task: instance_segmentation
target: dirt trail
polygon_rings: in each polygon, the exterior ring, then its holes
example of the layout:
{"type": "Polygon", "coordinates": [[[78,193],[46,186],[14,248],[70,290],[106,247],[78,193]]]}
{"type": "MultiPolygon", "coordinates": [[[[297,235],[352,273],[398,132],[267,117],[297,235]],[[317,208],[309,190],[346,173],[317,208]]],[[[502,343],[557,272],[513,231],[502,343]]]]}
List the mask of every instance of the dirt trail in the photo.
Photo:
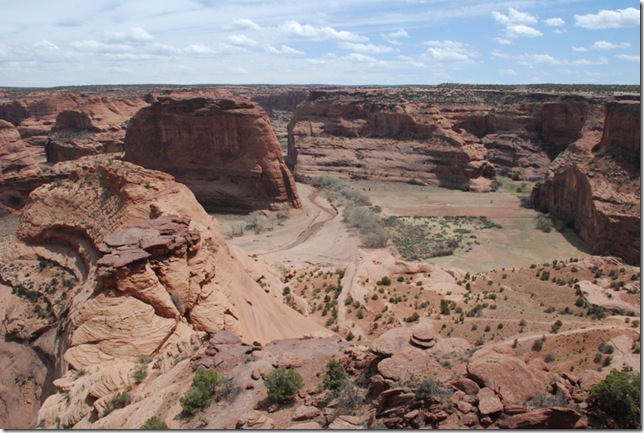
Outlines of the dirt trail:
{"type": "Polygon", "coordinates": [[[326,223],[338,215],[337,209],[331,205],[328,207],[318,201],[319,192],[316,190],[312,190],[308,197],[311,204],[312,204],[322,211],[318,213],[311,221],[306,229],[299,234],[296,240],[285,245],[283,245],[265,252],[257,253],[258,256],[289,250],[305,242],[315,234],[321,230],[326,223]],[[325,213],[327,217],[317,222],[318,217],[323,216],[325,213]]]}

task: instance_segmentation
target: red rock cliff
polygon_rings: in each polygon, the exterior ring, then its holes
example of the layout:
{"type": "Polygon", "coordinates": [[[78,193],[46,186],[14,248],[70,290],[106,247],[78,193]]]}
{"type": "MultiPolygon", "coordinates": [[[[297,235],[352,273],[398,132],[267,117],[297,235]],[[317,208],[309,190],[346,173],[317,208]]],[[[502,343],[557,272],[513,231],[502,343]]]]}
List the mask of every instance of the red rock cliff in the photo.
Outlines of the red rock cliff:
{"type": "Polygon", "coordinates": [[[573,225],[587,244],[593,254],[619,256],[633,265],[640,262],[640,202],[641,198],[640,181],[640,105],[634,102],[608,102],[606,106],[605,126],[601,140],[588,149],[570,149],[563,153],[552,163],[550,172],[543,185],[533,191],[533,199],[537,208],[573,225]]]}
{"type": "Polygon", "coordinates": [[[205,98],[180,99],[160,98],[158,102],[140,110],[132,119],[126,133],[125,142],[125,159],[142,166],[168,172],[189,187],[203,206],[209,211],[248,212],[257,209],[266,209],[277,203],[287,203],[296,209],[301,207],[294,181],[282,157],[279,144],[264,112],[252,104],[223,99],[217,101],[205,98]]]}

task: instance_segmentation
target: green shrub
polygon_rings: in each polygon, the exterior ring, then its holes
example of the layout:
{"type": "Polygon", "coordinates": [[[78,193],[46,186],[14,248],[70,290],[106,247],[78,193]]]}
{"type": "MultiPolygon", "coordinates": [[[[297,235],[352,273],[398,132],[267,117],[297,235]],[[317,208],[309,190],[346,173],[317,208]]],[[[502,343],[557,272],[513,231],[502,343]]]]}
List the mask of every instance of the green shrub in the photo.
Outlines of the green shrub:
{"type": "Polygon", "coordinates": [[[532,350],[538,352],[542,350],[544,342],[542,339],[537,339],[539,340],[535,340],[532,346],[532,350]]]}
{"type": "Polygon", "coordinates": [[[150,418],[139,428],[141,429],[158,430],[168,429],[168,427],[166,423],[160,420],[155,416],[154,416],[150,418]]]}
{"type": "Polygon", "coordinates": [[[606,424],[613,424],[618,428],[640,428],[640,404],[641,398],[640,377],[640,373],[633,373],[623,372],[613,369],[603,381],[591,388],[588,402],[589,410],[593,411],[601,418],[603,414],[608,416],[612,419],[606,424]]]}
{"type": "Polygon", "coordinates": [[[387,276],[383,276],[377,283],[377,285],[390,286],[391,284],[391,279],[387,276]]]}
{"type": "Polygon", "coordinates": [[[346,381],[346,373],[342,364],[342,363],[334,358],[329,361],[326,366],[326,372],[325,376],[323,380],[323,388],[330,390],[337,390],[341,388],[346,381]]]}
{"type": "Polygon", "coordinates": [[[209,406],[212,401],[212,397],[215,392],[216,388],[221,382],[221,377],[217,372],[200,366],[196,371],[193,380],[192,387],[180,399],[180,403],[183,409],[184,414],[191,416],[200,410],[209,406]]]}
{"type": "Polygon", "coordinates": [[[130,395],[126,392],[120,392],[107,403],[104,413],[104,416],[110,413],[115,410],[122,408],[128,405],[131,401],[130,395]]]}
{"type": "Polygon", "coordinates": [[[439,400],[439,401],[451,396],[453,393],[450,389],[443,387],[440,382],[433,378],[425,378],[420,381],[416,384],[415,394],[417,399],[428,399],[439,400]]]}
{"type": "Polygon", "coordinates": [[[212,394],[207,390],[203,388],[193,386],[179,399],[182,409],[185,414],[191,416],[197,412],[209,406],[212,402],[212,394]]]}
{"type": "Polygon", "coordinates": [[[268,390],[268,395],[269,399],[278,402],[283,402],[292,398],[304,385],[301,375],[291,368],[287,369],[283,367],[278,367],[268,374],[264,380],[264,383],[268,390]]]}

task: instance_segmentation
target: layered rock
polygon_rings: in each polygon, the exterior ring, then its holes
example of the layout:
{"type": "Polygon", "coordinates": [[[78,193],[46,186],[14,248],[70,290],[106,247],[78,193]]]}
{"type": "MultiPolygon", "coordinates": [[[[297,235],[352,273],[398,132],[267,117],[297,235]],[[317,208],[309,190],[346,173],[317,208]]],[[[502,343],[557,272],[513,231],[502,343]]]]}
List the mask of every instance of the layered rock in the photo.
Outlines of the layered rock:
{"type": "Polygon", "coordinates": [[[0,178],[14,177],[24,175],[32,175],[40,172],[38,165],[22,140],[18,131],[12,124],[0,119],[0,178]]]}
{"type": "Polygon", "coordinates": [[[344,177],[429,183],[458,188],[469,181],[471,188],[486,189],[485,183],[479,180],[492,178],[499,169],[510,170],[527,179],[544,177],[551,160],[569,146],[602,130],[604,94],[593,95],[525,92],[518,90],[496,91],[490,90],[410,87],[402,89],[362,89],[358,91],[313,91],[307,101],[299,105],[289,126],[289,151],[287,162],[302,179],[322,174],[340,173],[344,177]]]}
{"type": "Polygon", "coordinates": [[[481,177],[491,179],[494,175],[494,168],[486,158],[486,149],[474,136],[466,132],[459,134],[452,129],[453,123],[444,117],[435,105],[423,102],[402,102],[398,95],[385,95],[375,92],[313,92],[307,101],[299,105],[289,126],[288,164],[294,169],[296,176],[307,178],[322,174],[338,173],[354,178],[384,179],[423,182],[455,187],[481,177]]]}
{"type": "Polygon", "coordinates": [[[160,98],[158,102],[141,110],[132,118],[125,137],[125,159],[133,163],[167,172],[189,187],[207,211],[240,212],[271,208],[275,204],[286,203],[295,208],[301,207],[293,179],[283,160],[279,145],[265,113],[251,103],[201,98],[183,99],[160,98]]]}
{"type": "MultiPolygon", "coordinates": [[[[128,386],[132,378],[128,372],[138,356],[176,357],[182,351],[187,351],[203,332],[232,331],[247,342],[267,343],[272,339],[331,334],[281,303],[281,284],[275,272],[266,265],[254,262],[238,250],[225,244],[215,220],[205,213],[190,191],[167,174],[146,170],[126,162],[80,163],[69,179],[39,188],[32,193],[32,202],[25,208],[17,234],[18,240],[4,259],[3,284],[13,287],[15,308],[5,303],[5,332],[11,332],[12,338],[39,347],[39,352],[51,357],[50,375],[56,378],[68,370],[90,372],[97,383],[110,383],[103,388],[72,386],[68,379],[54,383],[60,391],[70,390],[71,403],[54,395],[44,403],[41,421],[51,427],[55,413],[66,427],[73,425],[96,409],[103,407],[115,391],[128,386]],[[50,286],[17,289],[24,277],[21,269],[38,260],[52,264],[63,283],[50,290],[50,286]],[[49,312],[48,304],[55,307],[41,319],[33,318],[32,309],[49,312]]],[[[48,282],[52,277],[42,274],[48,282]]]]}
{"type": "Polygon", "coordinates": [[[547,212],[573,226],[584,240],[593,254],[620,256],[633,265],[640,262],[640,146],[640,103],[628,102],[611,102],[606,105],[605,127],[600,139],[570,148],[553,161],[546,181],[533,191],[533,201],[538,209],[547,212]]]}

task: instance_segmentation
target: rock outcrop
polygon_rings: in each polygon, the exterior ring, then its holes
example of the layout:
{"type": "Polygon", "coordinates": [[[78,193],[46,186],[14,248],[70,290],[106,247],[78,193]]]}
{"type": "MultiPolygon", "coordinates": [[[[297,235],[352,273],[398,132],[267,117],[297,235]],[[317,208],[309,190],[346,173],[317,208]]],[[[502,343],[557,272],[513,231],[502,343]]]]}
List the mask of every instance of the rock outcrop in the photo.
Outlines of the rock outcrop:
{"type": "Polygon", "coordinates": [[[248,343],[256,341],[265,344],[273,339],[331,334],[282,303],[278,275],[266,265],[252,260],[223,240],[216,221],[205,213],[190,191],[167,174],[151,171],[120,161],[79,163],[69,179],[40,187],[32,193],[32,201],[24,210],[15,243],[3,261],[2,289],[13,291],[12,301],[4,304],[4,334],[48,356],[51,364],[49,377],[61,377],[68,370],[67,379],[53,382],[59,390],[69,392],[71,403],[54,395],[44,403],[40,416],[43,425],[52,427],[56,416],[64,426],[72,426],[96,409],[103,407],[116,390],[128,386],[132,379],[128,371],[139,356],[173,357],[186,350],[206,332],[232,331],[248,343]],[[92,372],[93,386],[79,388],[69,382],[80,372],[92,372]],[[42,273],[26,278],[40,262],[56,273],[42,273]]]}
{"type": "Polygon", "coordinates": [[[180,99],[160,98],[158,102],[141,110],[132,118],[125,137],[125,159],[138,165],[167,172],[189,187],[208,212],[248,212],[258,209],[267,209],[279,203],[286,203],[295,208],[301,207],[293,179],[283,160],[279,145],[265,113],[250,103],[222,99],[217,101],[205,98],[180,99]]]}
{"type": "Polygon", "coordinates": [[[587,244],[593,254],[606,255],[617,255],[633,265],[640,262],[640,146],[640,105],[634,102],[609,102],[606,106],[606,119],[601,139],[596,134],[596,140],[569,148],[552,162],[547,179],[533,191],[532,196],[536,208],[549,213],[573,227],[587,244]]]}
{"type": "Polygon", "coordinates": [[[515,172],[524,179],[545,177],[549,162],[570,145],[602,131],[604,94],[527,93],[519,90],[503,91],[440,87],[432,89],[416,88],[394,89],[366,89],[343,91],[312,91],[307,101],[299,105],[289,126],[289,151],[287,162],[296,176],[304,179],[323,174],[338,173],[344,177],[429,183],[451,187],[462,187],[468,182],[472,189],[487,190],[490,183],[482,180],[494,178],[496,171],[515,172]]]}
{"type": "Polygon", "coordinates": [[[468,133],[459,134],[453,130],[454,124],[443,116],[439,108],[433,104],[417,101],[404,103],[399,95],[387,95],[380,91],[345,92],[312,92],[308,100],[298,106],[288,129],[288,165],[294,169],[296,177],[309,178],[317,175],[334,173],[355,178],[381,179],[430,183],[454,187],[469,183],[470,179],[487,178],[494,178],[494,168],[486,158],[487,151],[477,138],[468,133]]]}
{"type": "Polygon", "coordinates": [[[18,131],[12,124],[4,120],[0,120],[0,178],[16,177],[23,175],[32,175],[40,172],[38,165],[22,140],[18,131]]]}

